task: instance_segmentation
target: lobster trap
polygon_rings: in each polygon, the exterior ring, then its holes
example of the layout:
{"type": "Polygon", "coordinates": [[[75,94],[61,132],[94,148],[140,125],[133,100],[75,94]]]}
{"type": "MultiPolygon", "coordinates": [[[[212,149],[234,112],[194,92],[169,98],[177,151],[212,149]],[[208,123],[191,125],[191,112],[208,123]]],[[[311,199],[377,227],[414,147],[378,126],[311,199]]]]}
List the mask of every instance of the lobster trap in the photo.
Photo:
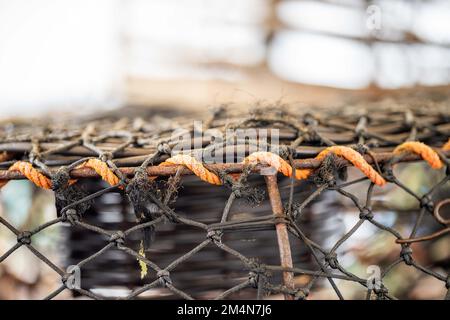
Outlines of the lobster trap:
{"type": "Polygon", "coordinates": [[[26,248],[55,274],[55,286],[44,297],[51,300],[69,292],[71,297],[141,299],[181,298],[186,299],[266,298],[304,299],[309,298],[374,299],[416,298],[417,286],[431,287],[431,298],[450,298],[449,256],[450,210],[450,112],[449,100],[446,96],[433,99],[427,96],[365,101],[332,108],[299,108],[281,105],[269,106],[259,105],[246,113],[225,106],[213,109],[210,116],[203,119],[196,115],[154,113],[137,109],[115,112],[93,118],[17,121],[2,124],[0,179],[4,191],[16,180],[29,179],[35,186],[52,191],[56,214],[44,221],[35,219],[26,230],[14,224],[14,213],[3,210],[0,225],[14,242],[10,247],[0,246],[0,268],[22,248],[26,248]],[[39,236],[52,228],[59,229],[58,247],[50,253],[40,247],[39,236]]]}

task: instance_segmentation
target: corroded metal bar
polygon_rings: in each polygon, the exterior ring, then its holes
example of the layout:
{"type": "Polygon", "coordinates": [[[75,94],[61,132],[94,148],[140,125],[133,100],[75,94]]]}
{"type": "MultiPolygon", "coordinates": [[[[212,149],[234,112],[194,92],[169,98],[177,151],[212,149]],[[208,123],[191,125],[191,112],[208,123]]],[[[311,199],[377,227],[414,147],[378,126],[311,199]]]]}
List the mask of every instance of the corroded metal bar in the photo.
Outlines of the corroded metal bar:
{"type": "MultiPolygon", "coordinates": [[[[283,222],[275,224],[276,230],[278,243],[280,255],[281,265],[284,268],[293,268],[293,264],[288,232],[286,224],[283,222]]],[[[284,217],[284,212],[280,194],[278,187],[276,175],[265,176],[265,179],[272,209],[274,216],[279,217],[284,217]]],[[[283,283],[286,287],[290,289],[294,289],[294,275],[292,272],[284,271],[283,274],[283,283]]],[[[284,294],[285,300],[293,300],[293,296],[288,294],[284,294]]]]}
{"type": "MultiPolygon", "coordinates": [[[[174,175],[177,171],[177,166],[159,166],[148,166],[147,171],[150,176],[169,176],[174,175]]],[[[207,164],[208,168],[219,171],[226,170],[231,173],[238,173],[242,171],[245,166],[241,163],[222,163],[218,164],[207,164]]],[[[314,169],[319,167],[321,163],[321,160],[309,159],[296,159],[294,162],[295,167],[301,169],[314,169]]],[[[73,178],[95,178],[100,176],[92,169],[88,168],[83,168],[81,169],[75,169],[70,172],[70,176],[73,178]]],[[[0,170],[0,180],[14,180],[25,179],[25,176],[21,173],[16,171],[0,170]]],[[[378,163],[386,162],[393,158],[393,153],[378,153],[373,156],[378,163]]],[[[136,168],[134,167],[120,167],[119,170],[126,176],[133,176],[136,168]]],[[[408,162],[421,160],[421,158],[414,154],[403,156],[401,162],[408,162]]],[[[193,173],[189,169],[183,168],[181,175],[192,175],[193,173]]],[[[370,165],[374,162],[371,156],[365,154],[364,158],[370,165]]],[[[254,167],[254,171],[256,172],[261,169],[262,165],[254,167]]],[[[351,165],[351,163],[343,159],[342,160],[342,164],[351,165]]],[[[450,150],[442,153],[447,156],[450,156],[450,150]]]]}

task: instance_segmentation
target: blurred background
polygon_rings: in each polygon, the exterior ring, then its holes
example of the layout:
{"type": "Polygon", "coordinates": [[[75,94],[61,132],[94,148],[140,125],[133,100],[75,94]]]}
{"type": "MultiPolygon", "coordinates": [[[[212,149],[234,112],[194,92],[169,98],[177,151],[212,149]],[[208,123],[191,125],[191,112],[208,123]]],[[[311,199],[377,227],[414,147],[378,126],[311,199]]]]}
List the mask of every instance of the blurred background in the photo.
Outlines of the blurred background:
{"type": "MultiPolygon", "coordinates": [[[[336,104],[356,98],[380,96],[389,91],[414,91],[418,87],[438,87],[446,93],[450,82],[450,2],[443,0],[394,0],[374,1],[352,0],[127,0],[0,0],[0,120],[15,117],[65,113],[93,113],[125,106],[174,107],[186,110],[204,110],[205,106],[227,103],[250,105],[258,101],[281,101],[300,105],[336,104]]],[[[58,276],[23,247],[0,265],[0,299],[27,298],[41,298],[58,286],[58,276]]],[[[0,214],[25,231],[55,217],[53,193],[35,189],[28,181],[13,181],[2,190],[0,214]]],[[[399,253],[392,239],[368,227],[357,233],[343,248],[343,264],[364,278],[367,265],[395,260],[399,253]]],[[[432,278],[401,269],[387,280],[393,294],[408,298],[441,298],[445,293],[445,288],[432,278]],[[411,279],[417,280],[421,287],[407,287],[411,279]]],[[[448,268],[450,246],[447,237],[428,248],[415,247],[418,260],[426,265],[434,261],[443,261],[438,268],[448,268]]],[[[413,184],[413,190],[422,194],[443,175],[443,171],[432,177],[419,165],[404,170],[400,178],[413,184]]],[[[51,228],[35,239],[39,248],[62,264],[61,229],[51,228]]],[[[407,195],[391,191],[390,196],[379,198],[404,211],[417,204],[407,195]]],[[[357,213],[347,203],[347,210],[338,211],[340,234],[351,228],[358,219],[357,213]]],[[[0,226],[0,255],[14,245],[16,238],[0,226]]],[[[341,281],[346,298],[363,298],[365,292],[341,281]]],[[[395,212],[387,212],[379,218],[387,225],[394,226],[398,217],[395,212]]],[[[327,284],[311,298],[336,298],[327,284]]],[[[328,211],[327,201],[311,209],[320,212],[328,211]]],[[[110,287],[108,294],[121,294],[123,288],[116,293],[110,287]]],[[[72,297],[66,291],[57,298],[72,297]]]]}
{"type": "Polygon", "coordinates": [[[352,0],[305,1],[299,0],[100,0],[94,2],[86,0],[0,0],[0,116],[38,114],[42,112],[89,111],[131,104],[150,105],[181,105],[185,108],[202,108],[206,105],[224,102],[250,102],[260,99],[282,99],[287,102],[326,103],[335,102],[338,97],[376,92],[381,89],[399,89],[417,86],[447,86],[450,81],[450,2],[443,0],[386,0],[374,1],[352,0]]]}

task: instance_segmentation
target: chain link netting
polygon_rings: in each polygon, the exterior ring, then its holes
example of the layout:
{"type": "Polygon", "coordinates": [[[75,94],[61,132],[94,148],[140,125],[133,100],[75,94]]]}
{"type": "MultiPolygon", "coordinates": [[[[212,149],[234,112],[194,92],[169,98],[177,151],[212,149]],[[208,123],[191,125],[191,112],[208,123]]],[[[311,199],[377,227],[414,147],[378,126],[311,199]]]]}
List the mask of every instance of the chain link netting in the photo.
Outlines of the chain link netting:
{"type": "MultiPolygon", "coordinates": [[[[305,299],[320,281],[327,281],[339,299],[345,298],[336,279],[357,283],[366,291],[367,299],[395,299],[383,281],[397,265],[404,264],[437,279],[447,289],[445,298],[450,299],[450,273],[437,272],[432,266],[421,266],[414,257],[412,241],[429,241],[448,236],[450,225],[442,213],[449,202],[449,195],[437,201],[434,195],[447,186],[450,179],[450,152],[442,148],[449,138],[450,126],[449,102],[446,98],[435,101],[415,98],[360,103],[334,108],[295,108],[291,106],[258,106],[245,115],[232,108],[222,107],[214,109],[211,116],[203,121],[203,130],[212,129],[222,132],[245,128],[279,130],[278,154],[294,168],[310,169],[314,172],[308,180],[315,188],[300,202],[293,188],[306,182],[288,178],[288,188],[278,188],[276,175],[265,175],[266,190],[252,187],[248,182],[250,178],[261,173],[266,166],[242,164],[234,155],[241,149],[247,157],[250,145],[259,141],[233,139],[218,142],[207,135],[202,136],[201,145],[188,145],[191,155],[200,156],[209,150],[232,152],[232,164],[227,161],[203,164],[220,178],[222,185],[210,188],[226,188],[228,197],[219,220],[208,223],[198,221],[176,211],[177,192],[183,183],[183,177],[194,173],[184,166],[159,166],[161,162],[167,160],[180,140],[175,132],[181,128],[188,133],[199,131],[190,117],[129,117],[119,113],[92,120],[76,119],[54,122],[38,120],[2,124],[0,179],[4,182],[28,177],[25,172],[8,170],[16,161],[26,161],[51,181],[58,217],[31,230],[19,230],[1,216],[0,223],[17,237],[17,243],[0,256],[0,264],[21,247],[25,247],[60,276],[61,285],[45,298],[52,299],[66,289],[93,299],[107,298],[91,290],[70,285],[72,273],[54,263],[33,244],[33,237],[49,227],[62,224],[100,234],[104,242],[97,252],[75,263],[81,270],[109,250],[119,250],[139,261],[152,277],[146,284],[133,288],[124,299],[133,299],[154,288],[163,287],[180,299],[195,299],[189,290],[182,289],[172,276],[180,265],[189,263],[189,259],[198,254],[207,246],[212,246],[239,260],[245,279],[216,295],[215,299],[224,299],[244,289],[254,288],[254,297],[260,299],[273,294],[283,294],[286,299],[305,299]],[[331,153],[322,160],[313,159],[324,148],[337,145],[353,147],[389,184],[401,189],[416,199],[419,214],[411,213],[415,221],[408,234],[378,221],[374,193],[379,187],[364,176],[345,182],[349,161],[331,153]],[[370,224],[382,232],[392,235],[401,254],[384,268],[378,280],[363,278],[345,268],[340,260],[339,249],[365,224],[370,224]],[[301,222],[302,211],[325,192],[334,192],[350,200],[359,213],[359,221],[327,249],[309,237],[301,222]],[[421,195],[415,192],[397,178],[394,169],[396,164],[422,160],[420,155],[411,152],[393,153],[394,148],[406,141],[420,141],[434,149],[443,164],[443,178],[421,195]],[[159,241],[154,228],[161,224],[185,225],[203,236],[197,244],[166,265],[157,264],[151,255],[146,256],[141,252],[159,241]],[[88,222],[85,215],[94,200],[110,192],[117,192],[129,200],[137,217],[134,226],[121,230],[109,230],[88,222]],[[272,254],[281,258],[280,264],[265,264],[256,256],[246,256],[225,241],[225,234],[271,230],[277,236],[278,246],[272,254]],[[118,183],[89,193],[81,186],[80,181],[104,178],[104,174],[89,167],[79,167],[89,159],[99,159],[118,179],[118,183]],[[272,210],[255,217],[234,217],[229,213],[237,198],[245,198],[255,206],[268,196],[272,210]],[[291,244],[297,240],[312,257],[311,269],[300,268],[292,262],[291,244]],[[418,235],[426,216],[432,217],[443,227],[431,236],[418,235]],[[365,182],[369,185],[364,198],[352,193],[347,188],[365,182]],[[308,275],[308,281],[300,285],[293,280],[298,275],[308,275]],[[136,235],[141,241],[141,247],[129,244],[128,239],[136,235]]],[[[140,272],[137,263],[134,272],[140,272]]]]}

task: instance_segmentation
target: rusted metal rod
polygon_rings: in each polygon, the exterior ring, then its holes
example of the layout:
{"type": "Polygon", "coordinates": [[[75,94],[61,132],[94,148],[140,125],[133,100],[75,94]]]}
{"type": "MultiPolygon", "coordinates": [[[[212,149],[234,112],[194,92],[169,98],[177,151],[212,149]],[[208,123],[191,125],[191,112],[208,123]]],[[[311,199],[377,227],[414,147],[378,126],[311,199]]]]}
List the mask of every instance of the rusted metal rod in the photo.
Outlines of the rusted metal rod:
{"type": "MultiPolygon", "coordinates": [[[[293,268],[292,256],[288,233],[286,224],[282,222],[275,224],[276,230],[278,243],[280,255],[281,265],[284,268],[293,268]]],[[[274,216],[282,218],[284,216],[284,212],[280,194],[278,187],[276,175],[264,176],[266,183],[269,197],[272,209],[274,216]]],[[[292,272],[284,271],[283,274],[283,283],[286,287],[290,289],[294,289],[294,275],[292,272]]],[[[288,294],[284,294],[285,300],[293,300],[293,296],[288,294]]]]}
{"type": "MultiPolygon", "coordinates": [[[[147,173],[151,176],[169,176],[174,175],[177,171],[177,166],[159,166],[149,166],[147,169],[147,173]]],[[[219,171],[226,170],[231,173],[235,173],[242,172],[244,165],[241,163],[222,163],[218,164],[207,164],[208,168],[219,171]]],[[[294,162],[295,167],[301,169],[314,169],[319,167],[321,163],[321,160],[311,159],[296,159],[294,162]]],[[[95,178],[100,176],[92,169],[88,168],[83,168],[81,169],[75,169],[70,172],[70,176],[73,178],[95,178]]],[[[0,170],[0,180],[17,180],[27,178],[21,173],[16,171],[0,170]]],[[[390,160],[394,155],[391,153],[378,153],[373,156],[378,163],[382,163],[390,160]]],[[[136,167],[122,167],[118,169],[126,176],[133,176],[135,172],[136,167]]],[[[401,162],[417,161],[422,159],[414,154],[404,156],[401,162]]],[[[188,169],[184,168],[181,173],[181,175],[192,175],[193,173],[188,169]]],[[[371,164],[373,163],[372,157],[365,155],[364,157],[367,162],[371,164]]],[[[255,173],[264,166],[259,165],[254,168],[255,173]]],[[[343,165],[351,165],[351,163],[343,159],[342,160],[343,165]]],[[[443,152],[446,156],[450,156],[450,151],[443,152]]]]}

